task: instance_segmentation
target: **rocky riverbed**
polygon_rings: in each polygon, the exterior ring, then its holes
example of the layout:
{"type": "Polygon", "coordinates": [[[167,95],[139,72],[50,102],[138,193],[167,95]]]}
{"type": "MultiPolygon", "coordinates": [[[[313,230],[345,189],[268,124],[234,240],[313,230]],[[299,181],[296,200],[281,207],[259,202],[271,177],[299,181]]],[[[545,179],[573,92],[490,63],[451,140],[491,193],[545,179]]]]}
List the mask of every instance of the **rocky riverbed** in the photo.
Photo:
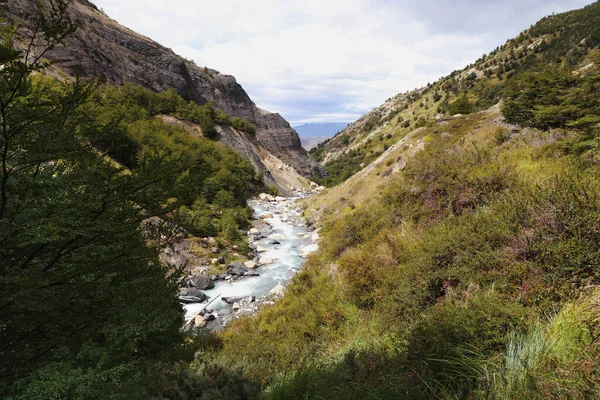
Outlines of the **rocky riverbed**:
{"type": "Polygon", "coordinates": [[[254,209],[253,227],[247,232],[251,252],[249,261],[229,264],[227,273],[216,275],[210,275],[204,270],[196,273],[186,280],[185,287],[180,290],[180,298],[186,313],[186,329],[192,330],[203,329],[219,329],[238,318],[255,314],[262,306],[272,304],[278,298],[284,295],[286,286],[302,267],[307,256],[318,249],[319,234],[305,225],[300,207],[296,202],[303,194],[287,198],[261,194],[259,199],[249,201],[249,206],[254,209]]]}

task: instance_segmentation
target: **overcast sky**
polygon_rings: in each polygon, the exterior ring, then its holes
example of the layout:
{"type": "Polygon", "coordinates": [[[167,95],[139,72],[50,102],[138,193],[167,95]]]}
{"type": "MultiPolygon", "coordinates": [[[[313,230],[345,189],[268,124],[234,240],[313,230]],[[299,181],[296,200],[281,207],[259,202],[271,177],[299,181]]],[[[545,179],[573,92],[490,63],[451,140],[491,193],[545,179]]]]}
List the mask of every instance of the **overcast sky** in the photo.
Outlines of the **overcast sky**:
{"type": "Polygon", "coordinates": [[[122,24],[159,42],[181,55],[195,60],[199,66],[207,66],[235,76],[259,107],[280,113],[294,125],[307,122],[353,121],[395,94],[423,86],[471,63],[537,21],[543,16],[582,7],[593,0],[418,0],[92,0],[110,16],[122,24]]]}

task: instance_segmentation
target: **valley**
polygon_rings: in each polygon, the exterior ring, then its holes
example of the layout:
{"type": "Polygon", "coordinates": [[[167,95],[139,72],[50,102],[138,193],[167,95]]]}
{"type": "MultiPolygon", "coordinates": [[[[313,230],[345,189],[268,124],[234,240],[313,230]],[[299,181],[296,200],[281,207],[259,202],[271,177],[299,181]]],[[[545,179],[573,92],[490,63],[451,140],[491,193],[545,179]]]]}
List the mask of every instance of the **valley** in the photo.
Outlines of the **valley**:
{"type": "MultiPolygon", "coordinates": [[[[89,0],[0,1],[0,7],[0,279],[0,397],[10,399],[203,399],[584,399],[600,397],[600,7],[600,1],[568,12],[548,15],[468,65],[422,87],[396,94],[352,123],[315,123],[294,129],[280,114],[260,109],[234,77],[177,55],[174,51],[119,24],[89,0]]],[[[343,81],[348,85],[338,96],[357,93],[360,79],[350,80],[335,61],[327,69],[322,85],[328,90],[343,81]]],[[[336,103],[331,98],[315,99],[314,114],[325,121],[344,120],[368,101],[347,105],[347,113],[327,114],[321,108],[336,103]]],[[[286,75],[277,73],[266,89],[289,114],[307,102],[298,90],[298,104],[287,103],[276,84],[286,75]]],[[[309,64],[294,69],[310,93],[319,93],[320,85],[306,83],[309,64]]],[[[271,25],[248,25],[254,33],[271,25]]],[[[257,97],[263,104],[275,104],[275,100],[257,97]]],[[[365,80],[371,65],[357,76],[365,80]]]]}
{"type": "MultiPolygon", "coordinates": [[[[211,275],[210,279],[216,281],[209,290],[202,291],[209,298],[203,302],[184,305],[187,324],[194,328],[220,329],[234,319],[256,315],[261,306],[270,305],[285,293],[285,288],[290,281],[301,269],[307,256],[318,249],[319,234],[308,229],[301,217],[301,212],[295,202],[307,195],[300,193],[288,198],[279,197],[275,198],[262,193],[265,200],[250,200],[249,205],[254,211],[253,228],[248,232],[250,249],[255,253],[255,258],[243,264],[239,262],[229,266],[228,274],[211,275]],[[205,312],[202,318],[192,324],[190,319],[196,318],[200,312],[205,312]],[[209,323],[205,325],[207,318],[209,323]]],[[[196,272],[206,272],[208,267],[196,272]]]]}

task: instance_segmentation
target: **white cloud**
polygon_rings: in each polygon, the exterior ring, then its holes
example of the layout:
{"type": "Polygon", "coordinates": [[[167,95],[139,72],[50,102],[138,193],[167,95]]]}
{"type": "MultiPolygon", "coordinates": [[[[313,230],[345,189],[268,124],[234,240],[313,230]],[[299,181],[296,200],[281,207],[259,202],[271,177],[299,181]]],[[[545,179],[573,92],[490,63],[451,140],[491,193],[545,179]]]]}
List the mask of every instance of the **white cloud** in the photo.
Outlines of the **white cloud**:
{"type": "Polygon", "coordinates": [[[547,14],[583,6],[588,0],[553,1],[535,0],[457,0],[452,2],[427,0],[416,2],[409,0],[212,0],[95,0],[96,4],[121,23],[173,49],[177,53],[225,73],[234,75],[259,106],[281,114],[293,123],[353,120],[397,93],[420,87],[470,63],[547,14]]]}

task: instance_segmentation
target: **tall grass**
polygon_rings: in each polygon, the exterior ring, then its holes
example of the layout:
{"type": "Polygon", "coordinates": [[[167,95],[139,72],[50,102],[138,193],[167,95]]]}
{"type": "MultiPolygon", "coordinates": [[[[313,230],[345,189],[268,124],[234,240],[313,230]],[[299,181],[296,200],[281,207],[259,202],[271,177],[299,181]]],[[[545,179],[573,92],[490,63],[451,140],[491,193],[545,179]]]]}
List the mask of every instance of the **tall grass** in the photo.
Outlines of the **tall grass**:
{"type": "Polygon", "coordinates": [[[600,291],[595,290],[593,294],[567,305],[557,314],[546,322],[537,322],[524,334],[515,333],[511,334],[505,354],[501,362],[494,367],[494,371],[490,374],[490,384],[488,397],[493,399],[536,398],[556,398],[560,397],[579,398],[587,398],[592,395],[597,398],[600,394],[600,387],[594,366],[590,372],[589,366],[598,365],[600,353],[596,341],[600,318],[600,291]]]}

